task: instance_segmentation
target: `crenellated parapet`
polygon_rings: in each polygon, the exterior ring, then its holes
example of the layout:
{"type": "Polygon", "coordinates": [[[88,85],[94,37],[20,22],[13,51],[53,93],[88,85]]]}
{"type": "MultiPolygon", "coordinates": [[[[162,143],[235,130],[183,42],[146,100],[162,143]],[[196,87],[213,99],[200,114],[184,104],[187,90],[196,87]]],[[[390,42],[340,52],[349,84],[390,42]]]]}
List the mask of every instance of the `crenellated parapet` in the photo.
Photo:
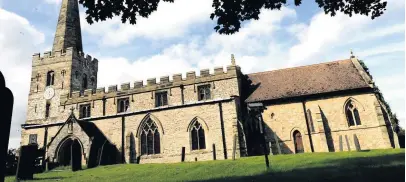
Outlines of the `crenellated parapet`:
{"type": "Polygon", "coordinates": [[[210,73],[209,69],[204,69],[200,70],[200,74],[201,75],[197,76],[195,71],[191,71],[186,73],[186,77],[184,78],[181,73],[175,74],[172,75],[172,79],[170,79],[170,76],[163,76],[158,79],[159,80],[157,83],[157,78],[150,78],[146,79],[146,82],[141,80],[133,82],[133,86],[129,83],[123,83],[119,89],[117,85],[111,85],[106,88],[101,88],[85,90],[84,92],[74,92],[61,98],[61,105],[92,101],[93,100],[99,100],[105,98],[112,98],[122,96],[154,91],[189,85],[196,85],[206,83],[211,83],[222,80],[236,78],[241,74],[240,67],[235,65],[229,65],[224,72],[223,67],[215,67],[213,73],[210,73]]]}
{"type": "Polygon", "coordinates": [[[71,47],[65,49],[53,51],[47,51],[42,54],[38,53],[34,54],[32,57],[32,62],[33,66],[37,66],[42,65],[49,64],[66,61],[70,61],[74,58],[76,58],[91,65],[93,65],[97,67],[98,63],[98,61],[96,58],[92,58],[92,56],[84,54],[83,52],[73,51],[75,50],[71,47]]]}
{"type": "Polygon", "coordinates": [[[98,60],[96,58],[92,58],[92,56],[85,54],[84,53],[79,51],[77,55],[79,60],[82,64],[89,65],[89,68],[93,68],[97,70],[98,64],[98,60]]]}

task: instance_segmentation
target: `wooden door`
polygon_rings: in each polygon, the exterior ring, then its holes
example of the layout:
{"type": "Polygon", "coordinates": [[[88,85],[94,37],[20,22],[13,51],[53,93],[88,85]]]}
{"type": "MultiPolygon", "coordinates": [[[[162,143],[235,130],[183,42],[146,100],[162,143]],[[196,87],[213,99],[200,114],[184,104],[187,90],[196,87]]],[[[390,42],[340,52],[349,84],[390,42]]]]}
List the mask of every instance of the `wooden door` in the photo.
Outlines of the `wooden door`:
{"type": "Polygon", "coordinates": [[[295,153],[304,153],[304,149],[302,140],[302,136],[300,132],[299,131],[295,131],[293,134],[294,140],[295,149],[295,153]]]}

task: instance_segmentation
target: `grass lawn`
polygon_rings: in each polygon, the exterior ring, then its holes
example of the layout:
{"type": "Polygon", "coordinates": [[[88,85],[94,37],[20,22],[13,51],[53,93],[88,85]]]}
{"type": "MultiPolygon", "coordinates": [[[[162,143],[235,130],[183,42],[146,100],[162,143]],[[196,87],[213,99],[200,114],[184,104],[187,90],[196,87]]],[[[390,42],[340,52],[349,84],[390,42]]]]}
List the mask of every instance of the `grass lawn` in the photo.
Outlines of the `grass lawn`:
{"type": "MultiPolygon", "coordinates": [[[[271,169],[265,170],[264,156],[248,157],[239,159],[235,161],[231,160],[181,163],[169,164],[145,164],[141,165],[133,164],[125,164],[105,166],[73,172],[69,170],[57,171],[52,171],[34,175],[35,181],[107,181],[145,181],[149,182],[162,181],[275,181],[324,181],[405,181],[405,149],[390,149],[388,150],[376,150],[361,152],[351,152],[302,154],[270,156],[271,169]]],[[[14,181],[14,177],[7,177],[6,182],[14,181]]]]}

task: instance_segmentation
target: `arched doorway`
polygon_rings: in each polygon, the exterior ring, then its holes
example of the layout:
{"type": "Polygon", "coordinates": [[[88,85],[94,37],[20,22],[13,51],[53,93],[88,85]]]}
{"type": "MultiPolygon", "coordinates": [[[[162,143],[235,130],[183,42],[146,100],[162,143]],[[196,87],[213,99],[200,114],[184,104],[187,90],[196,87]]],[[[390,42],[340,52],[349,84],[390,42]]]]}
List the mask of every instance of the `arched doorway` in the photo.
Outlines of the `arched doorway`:
{"type": "Polygon", "coordinates": [[[78,139],[67,138],[61,145],[58,151],[58,161],[59,165],[64,166],[71,166],[73,171],[79,170],[81,169],[82,153],[82,148],[80,143],[78,139]]]}
{"type": "Polygon", "coordinates": [[[294,143],[295,147],[295,153],[304,153],[303,143],[302,141],[302,137],[301,133],[297,130],[293,132],[294,143]]]}

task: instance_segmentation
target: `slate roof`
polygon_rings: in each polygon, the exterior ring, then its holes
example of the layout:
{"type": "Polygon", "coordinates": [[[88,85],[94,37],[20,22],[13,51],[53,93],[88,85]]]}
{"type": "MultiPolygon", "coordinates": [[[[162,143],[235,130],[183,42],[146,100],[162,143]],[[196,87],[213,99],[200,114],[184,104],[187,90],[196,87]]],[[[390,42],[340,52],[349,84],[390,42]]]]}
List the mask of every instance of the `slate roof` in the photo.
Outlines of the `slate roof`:
{"type": "Polygon", "coordinates": [[[250,94],[246,100],[246,102],[254,102],[287,98],[331,92],[347,90],[363,88],[370,88],[369,84],[364,80],[358,70],[350,59],[342,60],[331,62],[298,67],[263,72],[248,74],[248,78],[252,81],[251,85],[257,85],[257,88],[250,94]]]}

